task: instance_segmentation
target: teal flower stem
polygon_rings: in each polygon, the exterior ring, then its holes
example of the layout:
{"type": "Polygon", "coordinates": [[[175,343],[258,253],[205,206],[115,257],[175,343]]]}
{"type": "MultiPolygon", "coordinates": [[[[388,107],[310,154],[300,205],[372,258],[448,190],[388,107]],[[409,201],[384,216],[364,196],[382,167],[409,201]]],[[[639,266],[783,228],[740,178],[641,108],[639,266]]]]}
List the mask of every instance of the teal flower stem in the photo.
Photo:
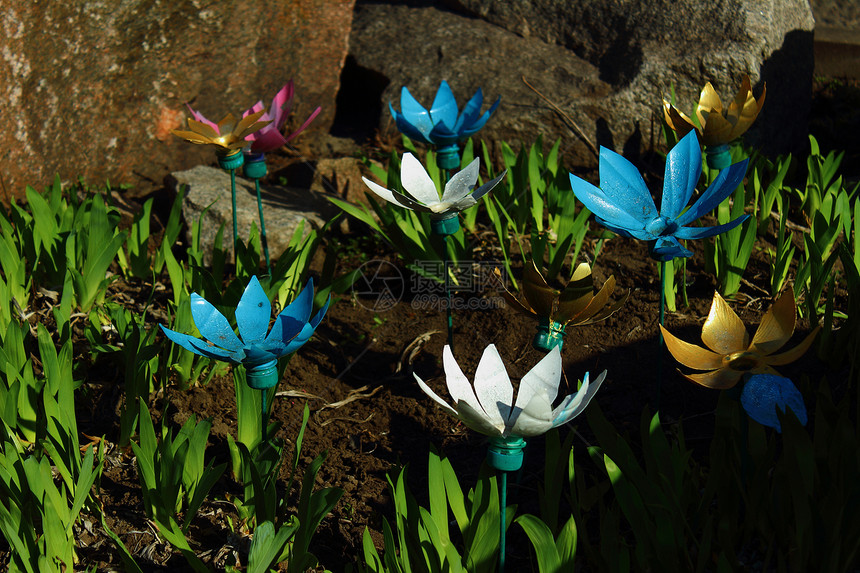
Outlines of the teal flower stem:
{"type": "Polygon", "coordinates": [[[450,260],[448,252],[448,235],[445,235],[443,239],[445,283],[446,299],[447,329],[448,327],[448,345],[453,349],[454,345],[453,340],[453,322],[452,295],[450,285],[450,260]]]}
{"type": "Polygon", "coordinates": [[[506,543],[506,507],[507,471],[500,471],[500,484],[499,488],[500,494],[500,532],[499,555],[499,573],[504,573],[505,569],[506,543]]]}
{"type": "Polygon", "coordinates": [[[233,221],[233,243],[234,265],[236,261],[237,251],[236,246],[238,242],[237,210],[236,203],[236,170],[244,164],[244,155],[240,152],[236,152],[230,155],[218,155],[219,166],[223,169],[229,171],[231,180],[232,213],[233,221]]]}
{"type": "Polygon", "coordinates": [[[271,277],[271,265],[267,239],[267,234],[265,225],[261,192],[260,179],[267,175],[267,170],[263,153],[245,153],[245,159],[244,170],[245,176],[254,180],[256,193],[261,233],[261,240],[266,262],[267,272],[271,277]]]}
{"type": "Polygon", "coordinates": [[[444,284],[446,296],[446,311],[448,330],[448,345],[453,348],[453,309],[451,288],[450,281],[450,264],[451,262],[448,251],[448,237],[456,232],[460,229],[459,220],[455,212],[442,219],[431,219],[431,229],[432,233],[442,237],[444,284]]]}
{"type": "Polygon", "coordinates": [[[260,389],[261,397],[261,442],[267,442],[267,424],[268,420],[267,403],[267,389],[260,389]]]}
{"type": "Polygon", "coordinates": [[[499,573],[504,573],[506,552],[506,534],[507,472],[519,470],[522,466],[524,449],[526,445],[525,440],[518,436],[499,437],[491,437],[487,455],[487,460],[490,466],[499,471],[499,485],[500,505],[499,509],[500,525],[499,550],[499,573]]]}
{"type": "Polygon", "coordinates": [[[263,209],[259,179],[255,179],[256,195],[261,228],[261,241],[264,252],[268,276],[272,275],[269,251],[268,247],[266,229],[264,220],[263,209]]]}
{"type": "MultiPolygon", "coordinates": [[[[450,261],[448,253],[448,234],[443,234],[443,257],[445,277],[446,309],[446,313],[448,333],[448,345],[453,349],[453,320],[452,297],[450,286],[450,275],[449,271],[450,261]]],[[[448,181],[448,168],[440,166],[440,178],[442,182],[443,189],[448,181]]]]}
{"type": "MultiPolygon", "coordinates": [[[[662,331],[658,327],[658,344],[657,367],[657,385],[655,403],[655,409],[659,410],[661,391],[663,367],[664,341],[662,331]]],[[[661,261],[660,266],[660,295],[659,318],[659,325],[664,326],[665,310],[665,293],[666,261],[661,261]]]]}
{"type": "Polygon", "coordinates": [[[232,205],[233,233],[233,245],[234,263],[236,262],[238,237],[237,216],[236,191],[235,169],[230,169],[231,183],[232,205]]]}

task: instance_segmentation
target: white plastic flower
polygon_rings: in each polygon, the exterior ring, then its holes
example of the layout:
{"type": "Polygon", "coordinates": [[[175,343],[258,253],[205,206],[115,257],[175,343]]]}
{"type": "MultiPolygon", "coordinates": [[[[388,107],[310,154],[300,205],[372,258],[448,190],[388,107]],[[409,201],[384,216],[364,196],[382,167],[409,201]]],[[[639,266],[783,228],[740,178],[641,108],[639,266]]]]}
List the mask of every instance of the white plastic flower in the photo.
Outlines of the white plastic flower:
{"type": "Polygon", "coordinates": [[[403,155],[401,167],[401,184],[411,197],[399,192],[388,189],[364,177],[361,178],[367,186],[380,197],[387,201],[411,210],[430,213],[432,219],[445,219],[476,204],[478,200],[492,189],[504,177],[505,172],[479,188],[473,191],[478,179],[479,167],[479,158],[475,159],[465,168],[453,175],[446,185],[441,198],[433,181],[420,162],[410,152],[403,155]]]}
{"type": "Polygon", "coordinates": [[[540,435],[551,429],[569,422],[583,411],[599,388],[606,376],[606,370],[593,382],[589,383],[589,374],[585,374],[581,387],[576,393],[565,397],[553,410],[552,405],[557,396],[562,370],[560,351],[556,346],[521,379],[516,402],[513,401],[513,386],[495,345],[491,344],[485,349],[476,371],[474,387],[463,373],[453,356],[449,346],[444,346],[443,363],[449,392],[455,403],[453,408],[427,386],[418,376],[414,375],[421,389],[446,411],[474,430],[492,437],[505,437],[512,436],[528,437],[540,435]]]}

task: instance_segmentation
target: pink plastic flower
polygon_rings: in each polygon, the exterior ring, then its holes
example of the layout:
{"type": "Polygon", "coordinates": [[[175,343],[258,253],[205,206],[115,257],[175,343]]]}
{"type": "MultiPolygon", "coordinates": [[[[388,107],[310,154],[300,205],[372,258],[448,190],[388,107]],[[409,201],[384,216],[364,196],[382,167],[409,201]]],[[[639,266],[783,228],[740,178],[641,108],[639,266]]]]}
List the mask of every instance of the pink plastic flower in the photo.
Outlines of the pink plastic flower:
{"type": "MultiPolygon", "coordinates": [[[[251,142],[251,153],[264,153],[278,149],[291,140],[308,127],[309,123],[321,112],[321,107],[317,107],[303,124],[295,131],[285,137],[281,132],[283,126],[291,111],[294,94],[294,85],[291,79],[278,92],[273,99],[270,109],[262,116],[261,121],[271,120],[271,123],[264,128],[246,137],[247,141],[251,142]]],[[[259,101],[244,113],[244,116],[264,110],[263,101],[259,101]]]]}

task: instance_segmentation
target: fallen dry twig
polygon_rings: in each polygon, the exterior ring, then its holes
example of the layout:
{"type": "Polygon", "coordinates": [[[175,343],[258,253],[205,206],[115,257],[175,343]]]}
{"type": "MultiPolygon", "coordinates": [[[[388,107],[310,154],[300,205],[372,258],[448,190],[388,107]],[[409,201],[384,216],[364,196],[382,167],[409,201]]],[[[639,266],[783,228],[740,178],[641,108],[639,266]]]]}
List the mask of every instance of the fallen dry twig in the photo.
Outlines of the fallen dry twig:
{"type": "Polygon", "coordinates": [[[525,76],[521,76],[522,81],[554,110],[563,120],[572,131],[588,146],[590,151],[597,157],[599,157],[599,150],[572,118],[561,109],[558,105],[553,102],[534,87],[526,80],[525,76]]]}

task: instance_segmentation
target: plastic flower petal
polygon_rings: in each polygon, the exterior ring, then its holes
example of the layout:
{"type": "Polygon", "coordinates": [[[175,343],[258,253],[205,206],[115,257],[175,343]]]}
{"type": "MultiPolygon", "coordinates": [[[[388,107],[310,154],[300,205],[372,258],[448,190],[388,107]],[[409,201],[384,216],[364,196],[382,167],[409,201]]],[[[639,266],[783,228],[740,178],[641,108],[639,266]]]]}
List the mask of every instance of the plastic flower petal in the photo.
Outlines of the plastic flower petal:
{"type": "Polygon", "coordinates": [[[246,144],[245,138],[255,132],[268,125],[270,121],[260,120],[264,113],[262,111],[248,115],[237,122],[235,117],[231,114],[227,115],[216,124],[208,120],[188,106],[194,118],[188,120],[188,130],[172,130],[173,134],[195,144],[211,145],[215,146],[218,152],[225,155],[232,155],[239,152],[246,144]]]}
{"type": "Polygon", "coordinates": [[[293,81],[289,80],[277,93],[273,99],[269,111],[264,111],[264,102],[260,101],[244,112],[243,118],[255,113],[264,112],[260,120],[272,122],[256,132],[248,135],[244,138],[251,143],[251,153],[266,153],[280,148],[307,128],[311,122],[321,112],[321,107],[317,107],[297,130],[286,136],[281,131],[292,109],[292,103],[295,91],[293,81]]]}
{"type": "Polygon", "coordinates": [[[431,144],[440,145],[451,145],[475,133],[483,127],[500,103],[500,98],[486,111],[482,115],[483,94],[480,88],[464,107],[462,112],[458,113],[458,107],[452,91],[447,82],[442,80],[432,105],[428,110],[419,103],[404,85],[401,92],[401,111],[396,111],[389,101],[389,107],[398,129],[409,138],[431,144]]]}
{"type": "Polygon", "coordinates": [[[401,167],[401,184],[409,195],[390,190],[364,177],[363,181],[375,194],[389,202],[414,211],[430,213],[432,219],[445,219],[476,204],[479,199],[497,185],[505,175],[506,171],[489,182],[476,189],[480,160],[477,158],[461,171],[453,175],[446,185],[441,198],[432,179],[418,160],[410,152],[403,155],[401,167]]]}
{"type": "Polygon", "coordinates": [[[751,343],[746,328],[731,308],[719,294],[715,293],[709,315],[702,329],[702,339],[707,349],[679,340],[661,325],[661,330],[667,347],[675,359],[683,365],[695,370],[708,371],[700,374],[683,374],[687,378],[701,385],[717,389],[726,389],[735,386],[745,373],[779,375],[773,367],[787,364],[800,358],[812,343],[820,328],[816,327],[802,342],[790,350],[775,354],[791,337],[795,328],[796,310],[793,291],[790,287],[777,300],[763,317],[751,343]]]}
{"type": "Polygon", "coordinates": [[[574,394],[567,396],[554,409],[551,404],[556,400],[562,371],[561,356],[558,347],[552,350],[522,378],[515,402],[513,386],[495,346],[491,343],[484,351],[475,374],[474,385],[469,383],[453,356],[450,347],[446,345],[443,351],[443,362],[448,390],[454,402],[453,407],[441,398],[415,373],[415,378],[422,390],[448,413],[457,418],[474,430],[492,437],[503,437],[514,436],[525,437],[536,436],[570,421],[583,411],[599,388],[606,376],[605,370],[594,382],[590,382],[588,372],[584,377],[580,389],[574,394]]]}
{"type": "Polygon", "coordinates": [[[790,379],[770,374],[757,374],[749,378],[744,384],[740,399],[742,405],[750,417],[762,425],[774,428],[777,432],[781,433],[781,424],[776,411],[777,406],[785,414],[788,407],[804,427],[808,420],[807,411],[802,395],[790,379]]]}
{"type": "Polygon", "coordinates": [[[653,242],[651,256],[660,261],[667,261],[677,257],[690,257],[693,253],[681,245],[679,240],[707,238],[729,230],[741,224],[749,215],[743,215],[726,224],[713,227],[689,227],[691,223],[713,209],[738,187],[746,172],[748,158],[721,171],[712,184],[689,209],[683,211],[692,196],[701,173],[701,153],[695,133],[688,133],[667,155],[662,200],[659,212],[639,171],[621,155],[601,146],[599,162],[600,187],[595,186],[571,174],[570,181],[574,194],[595,216],[599,223],[620,235],[653,242]]]}
{"type": "Polygon", "coordinates": [[[215,359],[252,366],[273,360],[297,350],[309,339],[327,311],[328,303],[311,319],[313,303],[313,279],[309,279],[308,283],[295,300],[279,313],[270,332],[269,321],[271,313],[271,304],[257,278],[252,277],[237,306],[235,313],[239,336],[235,334],[228,320],[210,303],[195,293],[191,294],[191,312],[195,325],[202,335],[203,339],[176,332],[162,326],[162,330],[171,341],[192,352],[215,359]]]}
{"type": "Polygon", "coordinates": [[[749,76],[744,76],[741,87],[728,108],[724,109],[719,96],[709,81],[700,92],[700,97],[695,113],[700,127],[689,117],[678,110],[664,99],[663,104],[665,122],[680,136],[684,136],[691,131],[697,131],[701,136],[703,143],[708,146],[714,146],[726,144],[741,136],[752,125],[762,108],[766,97],[766,84],[758,100],[753,96],[749,76]]]}
{"type": "Polygon", "coordinates": [[[518,297],[505,287],[501,294],[510,305],[521,313],[539,318],[548,318],[563,325],[586,325],[606,319],[619,309],[626,301],[628,293],[612,304],[607,304],[614,291],[616,282],[614,276],[610,276],[599,291],[595,295],[591,268],[586,262],[578,265],[569,283],[560,291],[550,286],[532,259],[524,265],[524,274],[522,282],[522,296],[518,297]]]}

